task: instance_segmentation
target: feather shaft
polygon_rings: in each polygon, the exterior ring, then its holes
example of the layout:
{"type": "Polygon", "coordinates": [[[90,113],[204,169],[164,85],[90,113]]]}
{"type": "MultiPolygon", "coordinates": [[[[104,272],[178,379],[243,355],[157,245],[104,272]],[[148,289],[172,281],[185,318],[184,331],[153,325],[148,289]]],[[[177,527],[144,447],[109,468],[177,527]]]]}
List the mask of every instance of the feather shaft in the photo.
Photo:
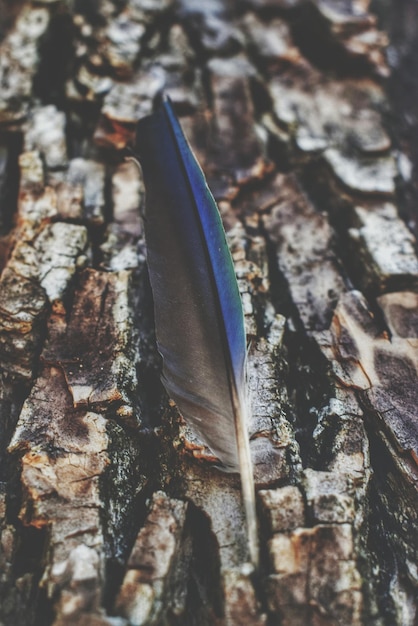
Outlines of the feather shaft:
{"type": "Polygon", "coordinates": [[[145,230],[149,273],[153,295],[157,344],[163,360],[162,381],[169,395],[176,403],[182,415],[222,463],[225,470],[240,473],[247,524],[250,558],[257,566],[258,556],[254,482],[246,422],[248,407],[246,392],[246,343],[242,307],[233,265],[218,209],[201,170],[189,146],[169,101],[164,101],[155,112],[138,123],[136,151],[143,171],[146,193],[145,230]]]}

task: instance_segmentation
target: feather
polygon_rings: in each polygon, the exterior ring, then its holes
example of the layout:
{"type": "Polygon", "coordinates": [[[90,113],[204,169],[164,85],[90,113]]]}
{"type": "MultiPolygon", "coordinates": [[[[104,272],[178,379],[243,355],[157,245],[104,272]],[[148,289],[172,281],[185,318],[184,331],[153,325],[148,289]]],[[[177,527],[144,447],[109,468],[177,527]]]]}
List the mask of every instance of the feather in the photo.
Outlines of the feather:
{"type": "Polygon", "coordinates": [[[153,114],[140,120],[137,129],[136,152],[143,171],[146,193],[145,232],[149,273],[154,302],[155,322],[158,348],[163,360],[162,382],[184,418],[221,462],[224,470],[240,473],[247,524],[250,558],[256,566],[258,557],[254,483],[246,423],[248,408],[246,389],[246,343],[242,305],[231,257],[217,206],[199,166],[182,131],[169,100],[165,100],[153,114]]]}

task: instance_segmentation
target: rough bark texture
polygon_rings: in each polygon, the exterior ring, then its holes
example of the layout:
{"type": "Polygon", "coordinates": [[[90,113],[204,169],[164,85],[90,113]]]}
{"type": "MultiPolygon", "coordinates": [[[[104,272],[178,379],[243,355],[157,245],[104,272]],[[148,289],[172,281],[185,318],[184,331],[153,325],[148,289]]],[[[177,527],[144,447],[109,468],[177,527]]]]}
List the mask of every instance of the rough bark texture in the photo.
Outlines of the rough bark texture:
{"type": "Polygon", "coordinates": [[[418,264],[415,238],[418,179],[417,124],[418,11],[415,0],[355,0],[201,0],[0,1],[0,624],[6,626],[274,625],[287,626],[414,626],[418,621],[418,431],[417,422],[418,264]],[[251,446],[255,464],[262,564],[257,574],[249,566],[238,476],[222,474],[166,396],[160,382],[141,218],[144,190],[139,169],[125,157],[138,118],[150,112],[161,90],[170,95],[216,197],[226,227],[242,296],[249,340],[249,383],[252,401],[251,446]]]}

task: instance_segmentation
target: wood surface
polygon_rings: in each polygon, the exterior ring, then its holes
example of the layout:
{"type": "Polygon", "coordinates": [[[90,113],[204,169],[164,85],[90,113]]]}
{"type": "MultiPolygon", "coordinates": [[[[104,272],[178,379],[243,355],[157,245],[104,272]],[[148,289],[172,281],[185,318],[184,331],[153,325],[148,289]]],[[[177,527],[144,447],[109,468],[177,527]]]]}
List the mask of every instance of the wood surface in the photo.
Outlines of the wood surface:
{"type": "Polygon", "coordinates": [[[0,0],[0,626],[416,626],[418,620],[418,431],[417,421],[418,269],[417,248],[418,146],[418,4],[410,0],[281,0],[42,0],[0,0]],[[129,158],[137,120],[150,112],[161,92],[169,95],[217,200],[231,248],[244,307],[247,334],[252,417],[249,427],[256,479],[261,553],[261,570],[254,573],[248,561],[239,477],[218,471],[216,461],[186,425],[160,383],[142,219],[145,192],[139,168],[129,158]]]}

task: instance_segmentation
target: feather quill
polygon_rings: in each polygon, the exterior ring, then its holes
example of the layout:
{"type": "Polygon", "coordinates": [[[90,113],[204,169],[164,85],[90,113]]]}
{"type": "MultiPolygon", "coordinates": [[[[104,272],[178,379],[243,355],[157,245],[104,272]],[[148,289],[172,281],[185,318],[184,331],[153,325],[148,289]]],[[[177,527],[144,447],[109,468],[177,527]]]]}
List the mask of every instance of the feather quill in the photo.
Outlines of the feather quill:
{"type": "Polygon", "coordinates": [[[225,471],[240,472],[251,562],[257,567],[258,555],[254,484],[246,422],[248,409],[246,389],[246,342],[242,306],[232,261],[219,213],[202,171],[189,146],[169,100],[165,100],[153,114],[139,121],[137,129],[136,152],[143,171],[146,193],[145,228],[149,274],[153,294],[157,342],[163,361],[162,381],[169,395],[176,403],[183,416],[220,461],[225,471]]]}

